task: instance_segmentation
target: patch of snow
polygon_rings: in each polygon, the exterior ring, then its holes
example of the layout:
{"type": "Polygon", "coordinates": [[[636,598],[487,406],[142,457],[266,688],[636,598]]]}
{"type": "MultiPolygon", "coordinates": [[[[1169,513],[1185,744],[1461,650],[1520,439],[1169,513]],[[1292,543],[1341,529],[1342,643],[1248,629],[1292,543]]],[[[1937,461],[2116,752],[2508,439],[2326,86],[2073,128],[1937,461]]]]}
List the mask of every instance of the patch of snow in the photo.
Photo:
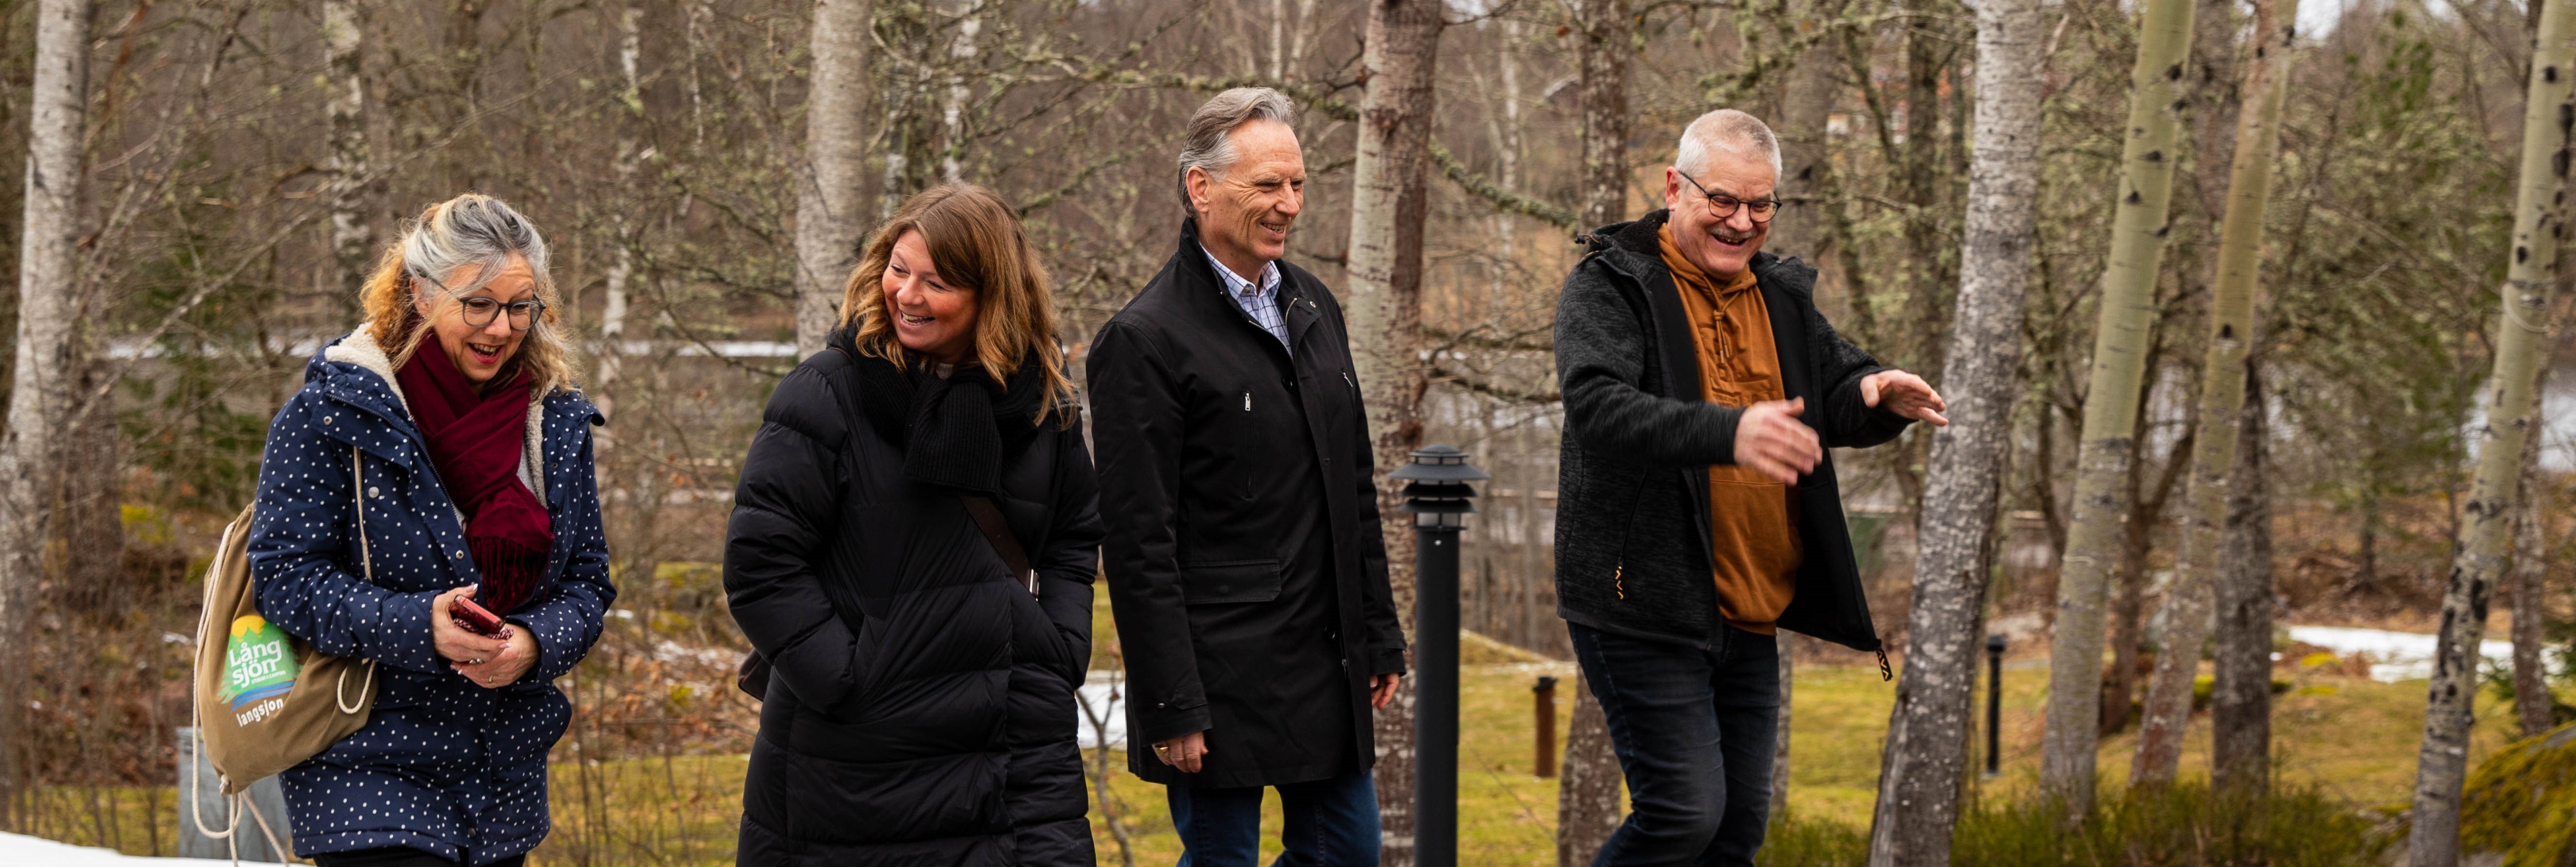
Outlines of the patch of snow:
{"type": "MultiPolygon", "coordinates": [[[[2313,626],[2291,626],[2288,631],[2292,640],[2326,648],[2340,654],[2363,654],[2370,662],[2370,678],[2385,683],[2430,679],[2439,639],[2437,635],[2362,628],[2313,626]]],[[[2489,639],[2481,642],[2478,654],[2488,660],[2505,665],[2511,665],[2512,643],[2508,640],[2489,639]]],[[[2562,664],[2563,649],[2551,648],[2543,652],[2552,665],[2562,664]]]]}
{"type": "Polygon", "coordinates": [[[215,867],[232,864],[227,860],[169,858],[155,858],[124,855],[105,848],[78,847],[40,838],[0,832],[0,867],[145,867],[215,867]]]}
{"type": "Polygon", "coordinates": [[[661,661],[691,661],[705,665],[730,667],[735,664],[733,658],[737,653],[718,648],[694,648],[666,639],[657,644],[653,651],[654,659],[661,661]]]}

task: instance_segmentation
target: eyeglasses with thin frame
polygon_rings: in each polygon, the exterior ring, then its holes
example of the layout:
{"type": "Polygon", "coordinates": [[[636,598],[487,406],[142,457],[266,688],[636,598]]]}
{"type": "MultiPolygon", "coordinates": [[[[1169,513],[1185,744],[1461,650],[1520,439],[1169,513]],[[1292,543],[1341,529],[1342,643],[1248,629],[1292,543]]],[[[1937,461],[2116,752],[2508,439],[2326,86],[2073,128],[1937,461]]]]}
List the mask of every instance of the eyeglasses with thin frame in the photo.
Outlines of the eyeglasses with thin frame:
{"type": "MultiPolygon", "coordinates": [[[[472,296],[458,299],[466,324],[477,329],[489,327],[506,309],[511,330],[524,332],[532,328],[536,318],[545,308],[545,303],[536,299],[505,303],[487,296],[472,296]]],[[[441,281],[427,275],[416,275],[429,282],[443,294],[450,292],[441,281]]]]}
{"type": "Polygon", "coordinates": [[[1730,218],[1739,208],[1750,208],[1748,215],[1751,221],[1758,224],[1767,223],[1775,217],[1784,203],[1776,199],[1767,199],[1747,201],[1726,194],[1712,193],[1689,175],[1675,167],[1675,174],[1691,184],[1709,203],[1715,216],[1720,219],[1730,218]]]}

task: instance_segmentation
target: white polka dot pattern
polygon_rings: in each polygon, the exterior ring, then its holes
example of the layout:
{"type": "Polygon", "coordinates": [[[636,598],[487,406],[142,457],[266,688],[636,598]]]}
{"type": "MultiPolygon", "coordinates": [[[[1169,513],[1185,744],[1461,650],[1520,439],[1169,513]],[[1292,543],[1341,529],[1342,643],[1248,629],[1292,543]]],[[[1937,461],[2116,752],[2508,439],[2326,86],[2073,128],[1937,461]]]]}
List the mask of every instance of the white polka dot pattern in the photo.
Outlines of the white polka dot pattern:
{"type": "Polygon", "coordinates": [[[282,775],[296,852],[309,854],[407,846],[479,866],[533,850],[549,830],[545,757],[568,723],[571,707],[550,681],[571,671],[599,636],[603,613],[617,594],[609,580],[589,431],[597,411],[575,391],[546,395],[528,470],[541,475],[556,540],[541,596],[507,617],[537,640],[539,659],[522,681],[493,691],[448,670],[430,640],[430,601],[438,592],[478,581],[457,512],[439,483],[382,354],[362,329],[327,348],[308,365],[305,385],[274,418],[265,448],[248,550],[262,616],[324,653],[382,662],[379,693],[367,726],[282,775]],[[364,454],[364,517],[372,546],[374,582],[361,578],[354,527],[362,502],[347,454],[354,443],[364,454]]]}

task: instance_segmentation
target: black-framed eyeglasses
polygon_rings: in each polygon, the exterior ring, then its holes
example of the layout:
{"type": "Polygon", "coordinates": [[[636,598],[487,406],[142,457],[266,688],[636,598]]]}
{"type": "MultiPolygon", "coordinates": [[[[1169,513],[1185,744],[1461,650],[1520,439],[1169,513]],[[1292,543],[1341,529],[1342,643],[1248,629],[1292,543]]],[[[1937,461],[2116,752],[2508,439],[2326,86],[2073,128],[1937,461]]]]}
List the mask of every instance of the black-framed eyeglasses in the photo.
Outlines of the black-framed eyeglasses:
{"type": "MultiPolygon", "coordinates": [[[[458,299],[465,323],[471,327],[479,329],[488,327],[506,311],[510,328],[515,331],[528,331],[545,308],[544,302],[534,299],[507,303],[486,296],[474,296],[458,299]]],[[[446,286],[435,278],[424,274],[416,275],[429,282],[443,293],[449,292],[446,286]]]]}
{"type": "Polygon", "coordinates": [[[1685,172],[1675,168],[1675,174],[1691,184],[1709,203],[1715,216],[1721,219],[1729,218],[1740,208],[1749,208],[1748,215],[1751,221],[1758,224],[1770,222],[1775,216],[1784,203],[1776,199],[1766,199],[1747,201],[1726,194],[1712,193],[1685,172]]]}

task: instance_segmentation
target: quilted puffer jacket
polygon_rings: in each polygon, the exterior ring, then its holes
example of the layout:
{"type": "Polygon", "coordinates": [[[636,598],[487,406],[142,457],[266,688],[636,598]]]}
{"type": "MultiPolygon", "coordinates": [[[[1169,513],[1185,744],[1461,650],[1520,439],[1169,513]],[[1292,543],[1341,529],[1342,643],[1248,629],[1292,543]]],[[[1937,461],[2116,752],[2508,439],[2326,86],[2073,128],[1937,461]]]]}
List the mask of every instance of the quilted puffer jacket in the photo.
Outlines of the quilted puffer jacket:
{"type": "MultiPolygon", "coordinates": [[[[826,349],[781,380],[743,466],[728,533],[725,579],[732,615],[773,668],[749,765],[737,860],[742,865],[1093,865],[1074,696],[1087,668],[1093,587],[1101,534],[1095,480],[1080,430],[1045,424],[1025,448],[1002,458],[996,504],[1041,577],[1036,599],[1011,574],[955,493],[905,480],[903,450],[868,423],[848,354],[826,349]]],[[[846,330],[833,341],[848,350],[846,330]]]]}

